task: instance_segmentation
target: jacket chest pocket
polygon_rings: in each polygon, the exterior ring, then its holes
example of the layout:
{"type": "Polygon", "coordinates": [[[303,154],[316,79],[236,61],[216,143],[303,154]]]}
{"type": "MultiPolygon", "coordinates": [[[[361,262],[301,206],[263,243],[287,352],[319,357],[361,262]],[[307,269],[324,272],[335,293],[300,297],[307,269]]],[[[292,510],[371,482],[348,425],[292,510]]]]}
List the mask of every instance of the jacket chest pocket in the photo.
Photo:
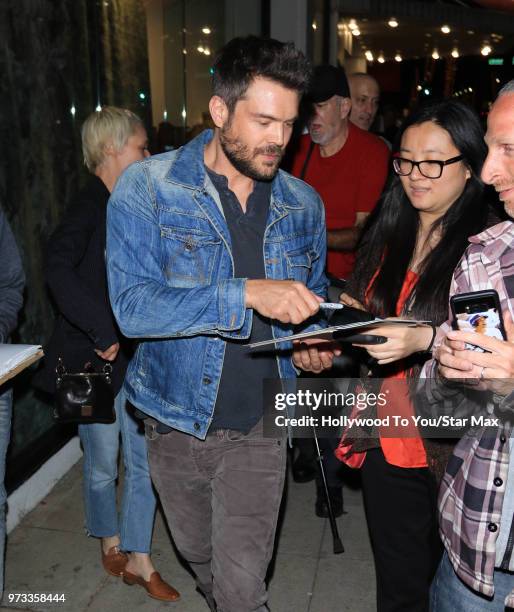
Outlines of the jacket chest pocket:
{"type": "Polygon", "coordinates": [[[307,250],[302,251],[286,252],[285,255],[287,270],[286,269],[287,279],[292,280],[299,281],[306,284],[311,271],[313,262],[316,257],[315,251],[307,250]]]}
{"type": "Polygon", "coordinates": [[[161,226],[161,236],[163,240],[163,270],[168,284],[175,287],[190,288],[198,286],[211,284],[213,269],[220,255],[221,241],[218,237],[195,229],[177,228],[161,226]]]}

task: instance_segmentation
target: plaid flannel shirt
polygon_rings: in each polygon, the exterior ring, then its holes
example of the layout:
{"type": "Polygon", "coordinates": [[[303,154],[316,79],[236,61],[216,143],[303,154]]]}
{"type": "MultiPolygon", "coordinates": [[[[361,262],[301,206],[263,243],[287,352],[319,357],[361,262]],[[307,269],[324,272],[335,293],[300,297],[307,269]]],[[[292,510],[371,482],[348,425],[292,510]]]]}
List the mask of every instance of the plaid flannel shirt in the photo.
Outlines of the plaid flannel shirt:
{"type": "MultiPolygon", "coordinates": [[[[487,596],[494,596],[493,578],[496,556],[496,541],[498,537],[509,464],[509,432],[499,429],[483,428],[466,435],[458,442],[449,461],[440,487],[438,503],[440,533],[455,572],[472,589],[487,596]]],[[[487,289],[495,289],[499,295],[503,311],[508,310],[514,314],[514,223],[507,221],[496,225],[469,239],[471,243],[457,267],[452,280],[450,295],[487,289]]],[[[421,377],[432,379],[424,382],[422,387],[429,402],[438,403],[441,399],[441,385],[436,382],[437,361],[431,359],[424,367],[421,377]]],[[[448,320],[438,331],[434,347],[440,345],[451,326],[448,320]]],[[[514,607],[514,588],[505,601],[506,606],[514,607]]]]}

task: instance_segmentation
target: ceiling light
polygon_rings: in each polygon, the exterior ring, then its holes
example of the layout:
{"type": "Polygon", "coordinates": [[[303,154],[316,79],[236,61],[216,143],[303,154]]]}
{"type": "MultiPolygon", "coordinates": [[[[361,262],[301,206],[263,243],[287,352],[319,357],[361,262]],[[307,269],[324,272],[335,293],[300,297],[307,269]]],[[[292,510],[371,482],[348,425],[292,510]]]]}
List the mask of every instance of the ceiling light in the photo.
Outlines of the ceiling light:
{"type": "Polygon", "coordinates": [[[440,59],[440,56],[437,49],[434,49],[431,56],[434,60],[436,60],[440,59]]]}
{"type": "Polygon", "coordinates": [[[454,48],[451,53],[451,56],[454,58],[459,58],[459,52],[457,48],[454,48]]]}
{"type": "Polygon", "coordinates": [[[369,50],[368,49],[365,53],[365,56],[368,61],[372,62],[374,58],[372,52],[369,50]]]}
{"type": "Polygon", "coordinates": [[[208,27],[204,27],[203,29],[202,27],[202,32],[207,35],[209,35],[211,33],[211,29],[208,27]]]}
{"type": "Polygon", "coordinates": [[[382,51],[377,59],[378,62],[382,64],[385,63],[385,59],[383,55],[383,53],[382,51]]]}
{"type": "Polygon", "coordinates": [[[422,90],[422,86],[421,85],[417,85],[416,89],[418,90],[416,91],[420,91],[422,90]]]}
{"type": "Polygon", "coordinates": [[[500,83],[500,79],[498,78],[495,79],[495,80],[498,85],[500,83]]]}
{"type": "Polygon", "coordinates": [[[399,24],[396,18],[395,17],[391,17],[389,21],[388,20],[388,25],[392,28],[394,28],[398,27],[399,24]]]}
{"type": "Polygon", "coordinates": [[[317,30],[317,25],[315,21],[312,24],[312,28],[313,30],[317,30]]]}
{"type": "Polygon", "coordinates": [[[204,53],[204,47],[200,45],[197,47],[197,51],[200,53],[204,53]]]}
{"type": "Polygon", "coordinates": [[[473,91],[474,90],[470,87],[469,86],[468,90],[471,94],[473,91]]]}
{"type": "Polygon", "coordinates": [[[402,61],[402,57],[400,53],[397,53],[394,58],[396,60],[394,61],[400,62],[402,61]]]}
{"type": "Polygon", "coordinates": [[[208,56],[212,53],[211,52],[209,48],[207,46],[204,50],[204,54],[208,56]]]}
{"type": "Polygon", "coordinates": [[[356,29],[353,29],[352,34],[355,36],[359,36],[360,34],[360,30],[358,28],[354,28],[356,29]]]}
{"type": "Polygon", "coordinates": [[[355,19],[351,19],[349,22],[348,26],[351,30],[356,28],[358,27],[356,22],[355,19]]]}
{"type": "Polygon", "coordinates": [[[449,34],[451,31],[450,27],[447,25],[443,25],[441,28],[441,32],[445,34],[449,34]]]}
{"type": "Polygon", "coordinates": [[[491,47],[486,43],[485,43],[483,47],[481,49],[481,53],[484,57],[485,56],[489,55],[492,51],[491,47]]]}

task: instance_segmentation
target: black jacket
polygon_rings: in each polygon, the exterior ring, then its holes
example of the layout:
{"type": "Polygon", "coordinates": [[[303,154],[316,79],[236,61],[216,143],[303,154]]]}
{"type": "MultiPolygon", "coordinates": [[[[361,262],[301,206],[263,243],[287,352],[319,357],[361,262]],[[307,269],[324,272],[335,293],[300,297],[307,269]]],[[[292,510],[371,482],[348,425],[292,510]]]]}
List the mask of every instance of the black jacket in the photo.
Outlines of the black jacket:
{"type": "Polygon", "coordinates": [[[130,356],[129,343],[121,335],[112,313],[108,296],[105,261],[106,209],[110,193],[97,176],[91,176],[85,188],[79,193],[50,239],[47,247],[45,261],[45,275],[48,286],[57,306],[59,314],[54,331],[45,349],[45,358],[42,370],[35,376],[34,385],[48,392],[55,391],[55,369],[58,357],[62,357],[67,371],[82,371],[86,362],[91,362],[97,372],[107,363],[97,356],[93,349],[105,350],[118,341],[122,347],[113,365],[112,381],[115,393],[121,388],[130,356]]]}

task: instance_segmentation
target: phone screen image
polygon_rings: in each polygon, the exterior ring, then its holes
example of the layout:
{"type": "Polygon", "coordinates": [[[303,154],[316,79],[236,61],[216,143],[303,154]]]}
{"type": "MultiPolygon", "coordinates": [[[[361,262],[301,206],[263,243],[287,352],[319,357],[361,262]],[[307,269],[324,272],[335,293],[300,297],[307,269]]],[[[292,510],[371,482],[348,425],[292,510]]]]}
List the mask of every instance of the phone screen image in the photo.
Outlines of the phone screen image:
{"type": "MultiPolygon", "coordinates": [[[[481,311],[467,312],[457,313],[456,318],[457,326],[459,330],[481,334],[502,340],[503,336],[501,329],[500,317],[496,308],[491,308],[481,311]]],[[[484,351],[480,347],[467,343],[466,348],[478,351],[484,351]]]]}

